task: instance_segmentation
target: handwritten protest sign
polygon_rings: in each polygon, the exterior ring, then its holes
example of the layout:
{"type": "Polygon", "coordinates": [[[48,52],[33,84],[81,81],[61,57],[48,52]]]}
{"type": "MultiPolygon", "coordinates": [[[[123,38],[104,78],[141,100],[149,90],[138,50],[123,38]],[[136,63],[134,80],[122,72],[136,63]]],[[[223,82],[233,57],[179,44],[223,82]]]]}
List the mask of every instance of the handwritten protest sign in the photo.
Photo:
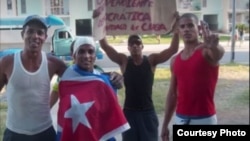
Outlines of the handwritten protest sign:
{"type": "Polygon", "coordinates": [[[165,34],[170,31],[175,18],[174,15],[176,11],[176,0],[96,0],[96,8],[98,8],[101,13],[98,17],[94,19],[94,37],[98,39],[102,38],[106,35],[119,35],[140,34],[159,34],[157,35],[165,34]]]}

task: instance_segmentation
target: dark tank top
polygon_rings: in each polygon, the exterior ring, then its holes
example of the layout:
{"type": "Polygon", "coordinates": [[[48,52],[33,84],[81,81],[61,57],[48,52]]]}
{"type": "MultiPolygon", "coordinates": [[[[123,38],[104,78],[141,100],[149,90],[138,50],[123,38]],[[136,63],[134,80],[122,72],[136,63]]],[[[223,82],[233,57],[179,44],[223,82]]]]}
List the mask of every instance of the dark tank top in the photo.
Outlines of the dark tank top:
{"type": "Polygon", "coordinates": [[[123,75],[124,76],[125,94],[126,94],[124,106],[125,109],[144,110],[153,109],[152,92],[152,90],[154,74],[151,69],[147,56],[143,56],[143,62],[139,65],[135,65],[131,57],[128,58],[128,62],[125,71],[123,75]]]}

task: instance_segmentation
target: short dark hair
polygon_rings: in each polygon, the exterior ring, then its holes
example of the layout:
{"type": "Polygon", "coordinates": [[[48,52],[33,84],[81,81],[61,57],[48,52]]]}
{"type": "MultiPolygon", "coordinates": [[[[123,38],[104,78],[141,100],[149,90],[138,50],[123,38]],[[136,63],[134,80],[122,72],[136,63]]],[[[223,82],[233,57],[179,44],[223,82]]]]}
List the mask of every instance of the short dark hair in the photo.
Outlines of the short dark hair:
{"type": "Polygon", "coordinates": [[[185,18],[193,18],[197,24],[199,23],[199,19],[198,18],[195,14],[191,13],[186,13],[182,15],[181,14],[180,19],[185,18]]]}
{"type": "Polygon", "coordinates": [[[135,34],[131,35],[128,37],[128,43],[129,45],[132,41],[137,40],[141,42],[142,42],[142,40],[140,36],[135,34]]]}

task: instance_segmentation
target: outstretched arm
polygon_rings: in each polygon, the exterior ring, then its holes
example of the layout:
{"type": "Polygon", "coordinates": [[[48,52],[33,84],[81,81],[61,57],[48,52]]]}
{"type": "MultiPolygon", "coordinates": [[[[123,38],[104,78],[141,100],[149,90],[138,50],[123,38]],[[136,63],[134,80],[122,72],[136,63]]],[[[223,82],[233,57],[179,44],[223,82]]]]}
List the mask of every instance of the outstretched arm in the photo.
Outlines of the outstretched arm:
{"type": "MultiPolygon", "coordinates": [[[[118,53],[113,47],[108,44],[106,37],[105,37],[99,41],[100,43],[101,48],[102,48],[111,60],[121,66],[124,64],[124,60],[126,59],[126,55],[124,54],[118,53]]],[[[93,13],[92,17],[95,18],[99,16],[100,16],[101,12],[100,11],[100,7],[99,9],[95,9],[93,12],[93,13]]]]}
{"type": "Polygon", "coordinates": [[[173,72],[173,63],[175,58],[174,57],[171,61],[170,69],[171,71],[171,77],[169,89],[166,99],[165,112],[165,114],[162,127],[161,135],[162,141],[169,141],[169,130],[168,128],[170,121],[171,120],[176,107],[177,99],[177,87],[176,78],[173,72]]]}
{"type": "Polygon", "coordinates": [[[219,44],[219,39],[218,35],[211,32],[208,27],[206,23],[202,22],[201,23],[202,32],[204,39],[204,48],[203,53],[205,57],[210,63],[215,65],[218,64],[219,60],[223,57],[225,51],[223,47],[220,45],[219,44]]]}
{"type": "Polygon", "coordinates": [[[101,47],[105,52],[110,59],[114,62],[121,66],[123,66],[123,65],[125,62],[127,58],[127,56],[125,54],[119,53],[111,46],[109,45],[106,39],[106,37],[105,37],[101,40],[100,41],[100,45],[101,47]]]}

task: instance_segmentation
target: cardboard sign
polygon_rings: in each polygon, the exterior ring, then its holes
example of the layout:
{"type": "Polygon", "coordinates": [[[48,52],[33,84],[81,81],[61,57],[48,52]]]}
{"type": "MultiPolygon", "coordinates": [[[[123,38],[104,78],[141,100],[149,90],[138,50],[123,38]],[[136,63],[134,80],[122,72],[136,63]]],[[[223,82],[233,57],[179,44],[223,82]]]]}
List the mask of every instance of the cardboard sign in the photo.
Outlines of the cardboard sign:
{"type": "Polygon", "coordinates": [[[107,35],[119,35],[140,34],[157,34],[159,35],[168,33],[171,29],[175,19],[174,14],[176,11],[176,1],[172,0],[96,0],[96,7],[101,13],[98,17],[94,19],[94,35],[93,35],[96,39],[100,39],[107,35]]]}

